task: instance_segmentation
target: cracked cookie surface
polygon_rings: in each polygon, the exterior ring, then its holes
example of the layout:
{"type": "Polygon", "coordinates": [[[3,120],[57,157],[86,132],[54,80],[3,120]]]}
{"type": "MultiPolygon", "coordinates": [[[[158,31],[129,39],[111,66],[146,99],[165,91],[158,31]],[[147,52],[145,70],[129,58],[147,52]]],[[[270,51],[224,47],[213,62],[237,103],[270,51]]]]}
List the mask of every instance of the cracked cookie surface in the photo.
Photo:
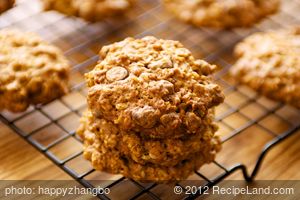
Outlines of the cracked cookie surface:
{"type": "Polygon", "coordinates": [[[178,18],[185,22],[190,23],[197,26],[205,26],[223,28],[242,27],[246,26],[250,26],[259,21],[268,15],[275,13],[278,9],[280,4],[280,0],[212,0],[189,0],[191,1],[183,0],[164,0],[164,4],[167,9],[171,12],[178,18]]]}
{"type": "Polygon", "coordinates": [[[272,99],[293,105],[298,108],[300,108],[300,33],[300,27],[295,27],[283,30],[272,31],[261,33],[256,33],[250,36],[236,46],[235,51],[235,55],[239,58],[232,68],[231,73],[238,81],[247,85],[262,94],[272,99]]]}
{"type": "Polygon", "coordinates": [[[18,112],[25,111],[30,104],[42,104],[50,101],[65,94],[68,90],[67,84],[69,75],[69,63],[58,48],[43,41],[40,37],[33,33],[26,33],[16,30],[5,29],[0,31],[0,111],[6,109],[13,112],[18,112]]]}
{"type": "Polygon", "coordinates": [[[145,137],[160,138],[177,137],[181,137],[185,135],[193,135],[201,133],[204,130],[202,124],[207,120],[208,110],[218,105],[223,101],[224,97],[219,86],[212,81],[210,76],[217,67],[202,60],[196,60],[188,50],[179,42],[170,40],[163,40],[148,36],[141,39],[128,38],[123,41],[119,42],[103,47],[100,53],[101,60],[92,71],[86,74],[87,83],[89,88],[88,93],[88,106],[95,117],[103,118],[116,124],[121,130],[138,132],[145,137]]]}
{"type": "Polygon", "coordinates": [[[98,21],[103,19],[103,18],[112,16],[124,13],[127,10],[132,7],[136,0],[83,0],[85,1],[79,0],[43,0],[45,10],[56,10],[67,15],[80,17],[88,21],[98,21]]]}

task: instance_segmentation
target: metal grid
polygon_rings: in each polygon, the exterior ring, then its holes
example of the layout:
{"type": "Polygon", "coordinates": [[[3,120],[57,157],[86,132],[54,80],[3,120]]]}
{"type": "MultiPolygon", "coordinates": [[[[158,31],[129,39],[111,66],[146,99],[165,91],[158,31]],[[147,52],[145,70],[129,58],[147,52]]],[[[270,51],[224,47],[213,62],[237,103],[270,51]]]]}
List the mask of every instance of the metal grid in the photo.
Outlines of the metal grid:
{"type": "MultiPolygon", "coordinates": [[[[223,67],[215,76],[215,80],[223,87],[226,95],[226,101],[217,110],[217,122],[220,127],[219,133],[222,137],[223,149],[215,162],[197,171],[189,180],[198,180],[198,184],[211,186],[216,184],[241,169],[245,180],[250,181],[256,176],[265,155],[274,146],[297,131],[300,126],[300,112],[295,108],[271,101],[257,94],[245,86],[235,86],[228,75],[228,69],[233,62],[231,51],[236,43],[251,33],[268,29],[285,27],[300,22],[300,15],[296,16],[290,15],[300,9],[300,4],[298,0],[285,1],[279,14],[270,17],[260,24],[250,29],[236,29],[232,31],[215,30],[204,28],[196,28],[179,22],[166,12],[158,0],[141,0],[137,7],[127,14],[126,18],[121,21],[109,19],[93,24],[87,23],[79,19],[67,17],[55,12],[42,13],[39,1],[35,0],[19,1],[18,6],[0,17],[0,28],[7,27],[13,27],[37,32],[44,38],[60,47],[72,63],[72,92],[65,96],[46,105],[31,107],[26,112],[19,114],[13,114],[6,112],[0,113],[0,119],[7,124],[26,140],[49,158],[57,165],[86,187],[104,186],[110,188],[112,192],[109,196],[99,195],[100,199],[120,199],[119,195],[123,190],[122,199],[166,199],[165,194],[171,199],[181,199],[196,198],[199,194],[188,196],[172,196],[173,191],[167,185],[146,184],[127,179],[119,175],[110,175],[103,172],[96,172],[82,157],[82,143],[75,133],[81,114],[86,108],[85,98],[86,91],[83,74],[93,68],[98,58],[97,54],[101,46],[123,39],[128,36],[141,37],[147,35],[153,35],[160,38],[179,40],[192,51],[195,57],[204,59],[223,67]],[[245,164],[228,165],[226,156],[231,153],[223,153],[226,149],[226,145],[238,137],[248,137],[252,134],[258,134],[265,138],[258,146],[258,158],[250,174],[245,164]]],[[[187,182],[183,181],[177,184],[184,186],[187,182]]]]}

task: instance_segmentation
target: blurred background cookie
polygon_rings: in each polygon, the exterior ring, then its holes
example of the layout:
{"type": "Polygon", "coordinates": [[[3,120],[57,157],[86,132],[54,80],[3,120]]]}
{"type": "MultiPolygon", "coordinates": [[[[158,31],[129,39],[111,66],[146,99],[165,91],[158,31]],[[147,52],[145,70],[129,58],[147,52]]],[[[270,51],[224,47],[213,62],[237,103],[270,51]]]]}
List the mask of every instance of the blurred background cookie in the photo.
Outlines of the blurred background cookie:
{"type": "Polygon", "coordinates": [[[15,0],[0,0],[0,14],[5,11],[13,7],[13,6],[15,2],[15,0]]]}
{"type": "Polygon", "coordinates": [[[85,1],[77,0],[42,0],[44,4],[44,10],[55,10],[67,15],[80,17],[88,21],[92,21],[93,22],[101,20],[106,17],[122,14],[127,10],[134,4],[135,0],[83,0],[85,1]]]}
{"type": "Polygon", "coordinates": [[[39,104],[46,103],[64,94],[68,91],[69,64],[61,51],[56,47],[45,42],[37,35],[33,33],[26,33],[19,31],[6,29],[0,31],[0,103],[0,111],[4,109],[15,112],[25,111],[30,104],[39,104]]]}
{"type": "Polygon", "coordinates": [[[164,4],[166,8],[170,11],[178,18],[185,22],[190,23],[197,26],[205,26],[223,28],[242,27],[246,26],[250,26],[258,22],[262,19],[268,15],[275,13],[278,9],[280,4],[279,0],[214,0],[164,0],[164,4]]]}
{"type": "Polygon", "coordinates": [[[240,82],[248,85],[257,91],[270,98],[276,100],[290,104],[300,108],[300,31],[300,27],[290,28],[289,29],[257,33],[250,36],[235,47],[235,55],[239,58],[231,70],[232,75],[240,82]]]}

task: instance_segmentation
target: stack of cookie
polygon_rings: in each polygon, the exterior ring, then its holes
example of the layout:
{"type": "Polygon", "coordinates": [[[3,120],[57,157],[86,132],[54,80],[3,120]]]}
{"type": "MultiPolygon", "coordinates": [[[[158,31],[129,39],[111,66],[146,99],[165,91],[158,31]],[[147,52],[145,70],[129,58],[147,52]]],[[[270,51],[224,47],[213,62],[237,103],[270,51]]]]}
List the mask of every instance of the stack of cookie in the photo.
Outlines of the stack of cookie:
{"type": "Polygon", "coordinates": [[[171,182],[185,179],[202,165],[213,161],[216,153],[220,148],[219,138],[214,135],[218,127],[213,123],[214,113],[214,107],[221,103],[224,98],[219,86],[213,83],[209,76],[216,67],[201,60],[195,60],[191,53],[180,43],[176,41],[157,39],[153,37],[145,37],[141,39],[128,38],[123,41],[102,48],[99,55],[102,59],[93,70],[86,75],[88,86],[88,102],[89,110],[82,118],[82,123],[78,131],[84,142],[84,156],[91,161],[94,168],[112,173],[120,173],[127,177],[142,181],[171,182]]]}

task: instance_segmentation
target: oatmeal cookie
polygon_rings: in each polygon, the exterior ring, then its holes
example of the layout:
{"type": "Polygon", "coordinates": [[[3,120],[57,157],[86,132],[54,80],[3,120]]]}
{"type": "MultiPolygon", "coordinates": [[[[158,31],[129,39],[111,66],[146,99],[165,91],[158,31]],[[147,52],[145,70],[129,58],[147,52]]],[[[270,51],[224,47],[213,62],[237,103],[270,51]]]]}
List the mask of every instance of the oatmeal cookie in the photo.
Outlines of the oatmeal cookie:
{"type": "Polygon", "coordinates": [[[232,75],[240,82],[246,84],[255,90],[272,99],[287,103],[295,106],[295,107],[300,108],[300,34],[300,27],[290,28],[291,29],[272,31],[261,33],[256,33],[250,36],[235,47],[235,55],[239,58],[231,70],[232,75]]]}
{"type": "Polygon", "coordinates": [[[223,102],[224,97],[219,86],[212,82],[210,75],[217,67],[202,60],[196,60],[192,55],[190,51],[184,48],[182,44],[176,41],[158,39],[149,36],[141,39],[128,38],[124,40],[102,48],[100,52],[101,60],[92,71],[86,74],[87,83],[89,88],[88,93],[88,104],[91,111],[95,117],[103,118],[117,124],[119,128],[125,131],[134,131],[155,138],[180,137],[187,134],[190,135],[202,131],[202,124],[209,120],[207,111],[223,102]]]}
{"type": "Polygon", "coordinates": [[[212,162],[215,158],[215,154],[219,149],[219,142],[211,143],[206,150],[197,152],[182,160],[173,166],[167,166],[150,163],[146,163],[142,164],[125,155],[126,153],[110,146],[114,143],[118,142],[117,138],[108,136],[106,140],[98,139],[97,133],[92,132],[84,125],[79,128],[78,133],[84,140],[84,157],[90,161],[95,169],[108,172],[108,173],[121,174],[128,178],[140,181],[148,181],[161,183],[174,182],[186,179],[190,175],[196,170],[198,170],[203,164],[212,162]]]}
{"type": "Polygon", "coordinates": [[[278,9],[280,4],[280,0],[189,0],[191,1],[183,0],[164,0],[164,6],[180,19],[186,22],[193,24],[197,26],[207,26],[221,28],[226,28],[239,27],[250,26],[259,21],[268,15],[275,13],[278,9]]]}
{"type": "Polygon", "coordinates": [[[15,30],[4,29],[0,31],[0,111],[6,109],[15,112],[25,111],[30,104],[37,104],[46,103],[64,94],[68,91],[67,83],[69,74],[69,63],[58,48],[51,45],[41,39],[40,37],[33,33],[26,33],[15,30]]]}
{"type": "Polygon", "coordinates": [[[86,1],[78,0],[43,0],[45,10],[56,10],[67,15],[80,17],[88,21],[92,21],[92,22],[101,20],[106,17],[109,17],[115,15],[124,13],[127,10],[134,4],[135,0],[84,0],[86,1]]]}
{"type": "Polygon", "coordinates": [[[81,120],[82,126],[78,129],[78,133],[83,139],[90,140],[89,143],[94,142],[94,146],[100,146],[99,142],[107,149],[117,150],[127,157],[140,164],[146,164],[150,163],[165,166],[174,166],[178,164],[183,160],[190,159],[198,152],[208,155],[212,154],[211,150],[212,146],[217,146],[219,143],[218,137],[213,136],[217,129],[216,125],[214,124],[205,125],[205,129],[203,133],[193,136],[174,139],[159,139],[144,138],[132,131],[126,132],[119,130],[117,126],[110,122],[104,119],[95,118],[89,111],[81,120]],[[95,138],[84,137],[84,131],[87,130],[95,134],[95,138]]]}
{"type": "Polygon", "coordinates": [[[13,7],[13,6],[15,2],[15,0],[0,0],[0,13],[1,13],[13,7]]]}

